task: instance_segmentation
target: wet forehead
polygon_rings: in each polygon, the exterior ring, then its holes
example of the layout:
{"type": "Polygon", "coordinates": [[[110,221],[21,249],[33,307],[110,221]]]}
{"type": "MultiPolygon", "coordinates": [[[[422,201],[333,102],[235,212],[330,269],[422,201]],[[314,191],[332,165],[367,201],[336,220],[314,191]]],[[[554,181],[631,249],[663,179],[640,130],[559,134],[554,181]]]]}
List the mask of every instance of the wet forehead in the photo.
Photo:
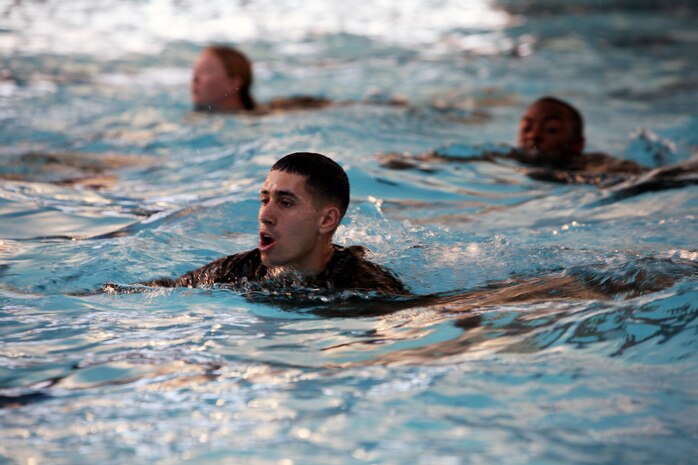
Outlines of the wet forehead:
{"type": "Polygon", "coordinates": [[[210,50],[204,50],[196,61],[195,68],[200,69],[208,69],[223,70],[223,65],[220,59],[215,53],[210,50]]]}
{"type": "Polygon", "coordinates": [[[292,174],[284,171],[276,170],[269,171],[269,173],[260,191],[264,195],[277,195],[290,194],[300,199],[312,199],[306,187],[306,177],[298,174],[292,174]]]}
{"type": "Polygon", "coordinates": [[[527,109],[526,113],[522,116],[522,121],[539,121],[557,120],[563,123],[570,124],[572,123],[572,119],[569,110],[563,106],[552,102],[540,102],[534,104],[527,109]]]}

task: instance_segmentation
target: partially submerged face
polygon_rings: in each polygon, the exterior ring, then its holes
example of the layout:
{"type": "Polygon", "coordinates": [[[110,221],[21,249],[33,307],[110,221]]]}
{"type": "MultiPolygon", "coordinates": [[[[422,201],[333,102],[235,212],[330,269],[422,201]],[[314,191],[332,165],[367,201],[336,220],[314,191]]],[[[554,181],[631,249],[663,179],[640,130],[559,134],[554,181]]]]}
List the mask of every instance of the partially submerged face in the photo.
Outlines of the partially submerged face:
{"type": "Polygon", "coordinates": [[[569,109],[557,103],[544,101],[539,101],[530,106],[520,120],[517,145],[520,149],[542,161],[552,161],[560,158],[581,155],[584,145],[584,139],[579,136],[575,128],[573,118],[569,109]]]}
{"type": "Polygon", "coordinates": [[[260,192],[261,204],[259,212],[260,236],[259,248],[263,265],[272,267],[279,266],[295,270],[305,274],[313,274],[323,270],[332,253],[331,237],[334,230],[341,219],[339,209],[331,204],[316,198],[307,188],[305,176],[278,170],[271,170],[260,192]]]}
{"type": "Polygon", "coordinates": [[[191,95],[194,106],[198,108],[206,108],[212,110],[227,110],[231,101],[237,101],[237,95],[240,85],[240,78],[231,78],[227,73],[221,59],[212,51],[207,49],[203,51],[196,62],[191,82],[191,95]]]}

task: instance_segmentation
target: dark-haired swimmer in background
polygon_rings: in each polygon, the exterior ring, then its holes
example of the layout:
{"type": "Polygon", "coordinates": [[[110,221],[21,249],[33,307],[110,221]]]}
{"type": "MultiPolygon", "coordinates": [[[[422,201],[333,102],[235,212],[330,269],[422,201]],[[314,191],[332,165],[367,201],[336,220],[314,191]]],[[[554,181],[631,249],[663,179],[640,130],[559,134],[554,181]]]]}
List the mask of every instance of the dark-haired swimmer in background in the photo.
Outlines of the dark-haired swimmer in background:
{"type": "Polygon", "coordinates": [[[672,165],[652,169],[632,161],[618,159],[603,153],[583,153],[585,143],[582,117],[578,110],[568,103],[553,97],[543,97],[532,104],[521,119],[518,135],[518,150],[512,152],[510,157],[527,164],[541,166],[541,168],[526,170],[529,177],[541,180],[571,183],[587,183],[613,187],[614,197],[621,198],[650,191],[674,188],[698,183],[698,159],[691,159],[672,165]]]}
{"type": "Polygon", "coordinates": [[[628,160],[621,160],[602,153],[584,153],[585,140],[583,119],[578,110],[568,103],[554,97],[542,97],[530,105],[520,120],[516,149],[499,153],[484,153],[480,156],[460,157],[456,155],[443,155],[437,150],[413,156],[402,156],[394,154],[380,154],[379,159],[384,166],[390,168],[412,168],[418,166],[414,163],[449,161],[465,162],[472,161],[494,161],[498,158],[513,159],[541,169],[527,169],[527,174],[534,178],[561,182],[576,182],[601,183],[611,174],[635,175],[649,171],[649,168],[628,160]]]}
{"type": "Polygon", "coordinates": [[[191,82],[191,96],[195,111],[224,112],[248,112],[259,114],[277,111],[301,109],[322,108],[330,105],[330,101],[323,98],[306,96],[282,98],[277,98],[265,104],[257,104],[251,93],[251,88],[253,84],[253,73],[251,61],[241,52],[228,46],[215,45],[205,48],[201,53],[195,65],[191,82]]]}
{"type": "Polygon", "coordinates": [[[600,172],[619,172],[635,174],[645,172],[648,168],[629,160],[621,160],[602,153],[584,153],[585,140],[583,118],[577,109],[565,101],[552,97],[544,97],[534,102],[526,111],[520,121],[517,140],[518,150],[513,151],[510,156],[524,163],[565,170],[593,173],[600,172]]]}
{"type": "Polygon", "coordinates": [[[388,271],[364,258],[365,250],[362,246],[341,247],[332,243],[332,238],[349,205],[350,186],[346,173],[336,162],[321,154],[301,152],[285,156],[273,165],[261,189],[261,204],[259,212],[259,244],[256,249],[221,258],[176,279],[161,279],[145,283],[150,286],[183,287],[209,286],[214,284],[243,285],[250,283],[268,284],[271,288],[293,284],[339,291],[346,290],[373,291],[388,295],[407,294],[404,285],[388,271]]]}
{"type": "Polygon", "coordinates": [[[526,111],[520,121],[517,140],[517,150],[512,151],[509,157],[530,165],[540,166],[541,169],[528,171],[528,175],[537,179],[562,182],[581,182],[599,184],[604,184],[621,181],[629,175],[636,175],[647,172],[649,168],[632,161],[618,159],[604,153],[584,153],[585,140],[583,119],[580,113],[575,107],[564,101],[553,97],[544,97],[534,102],[526,111]],[[622,175],[618,179],[612,175],[622,175]]]}
{"type": "Polygon", "coordinates": [[[672,165],[652,169],[632,161],[618,159],[604,153],[584,153],[585,140],[583,119],[577,108],[562,100],[549,96],[538,99],[530,105],[520,120],[516,149],[490,153],[485,150],[480,156],[460,156],[456,154],[446,154],[439,150],[430,151],[417,155],[407,155],[391,153],[377,155],[383,167],[394,169],[420,169],[426,171],[434,171],[433,164],[447,162],[462,162],[485,161],[496,162],[498,158],[516,160],[530,166],[523,169],[530,178],[553,182],[594,184],[604,187],[611,187],[614,199],[640,194],[645,192],[676,188],[698,183],[698,158],[694,158],[672,165]]]}

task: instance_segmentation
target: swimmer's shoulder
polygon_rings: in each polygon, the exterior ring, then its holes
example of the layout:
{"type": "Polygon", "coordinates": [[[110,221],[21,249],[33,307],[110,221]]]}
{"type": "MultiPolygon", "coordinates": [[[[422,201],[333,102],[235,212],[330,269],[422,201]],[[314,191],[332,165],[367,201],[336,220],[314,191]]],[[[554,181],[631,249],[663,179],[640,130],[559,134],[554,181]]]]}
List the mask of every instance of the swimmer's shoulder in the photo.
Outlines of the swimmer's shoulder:
{"type": "Polygon", "coordinates": [[[620,159],[604,153],[595,152],[586,153],[579,158],[581,166],[577,170],[598,173],[617,173],[638,174],[646,172],[650,168],[630,160],[620,159]]]}
{"type": "Polygon", "coordinates": [[[307,110],[320,109],[328,107],[334,102],[324,97],[299,95],[301,96],[279,97],[274,98],[267,103],[258,105],[255,111],[256,114],[263,115],[272,113],[301,110],[307,110]]]}
{"type": "Polygon", "coordinates": [[[335,255],[328,266],[327,273],[336,288],[372,291],[388,295],[403,295],[408,293],[407,288],[395,275],[385,268],[366,259],[367,248],[359,245],[342,247],[335,245],[335,255]]]}

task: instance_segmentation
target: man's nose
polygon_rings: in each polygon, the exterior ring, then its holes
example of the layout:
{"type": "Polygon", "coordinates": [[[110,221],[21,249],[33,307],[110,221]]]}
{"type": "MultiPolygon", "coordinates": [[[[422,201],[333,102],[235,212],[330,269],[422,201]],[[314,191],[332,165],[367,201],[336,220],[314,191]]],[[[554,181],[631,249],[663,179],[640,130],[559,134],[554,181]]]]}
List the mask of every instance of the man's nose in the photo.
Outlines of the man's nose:
{"type": "Polygon", "coordinates": [[[525,136],[524,140],[527,146],[534,146],[536,147],[541,145],[543,141],[543,138],[542,133],[538,132],[530,131],[525,136]]]}
{"type": "Polygon", "coordinates": [[[269,225],[273,224],[274,219],[273,208],[271,208],[269,204],[260,206],[259,214],[258,216],[261,223],[269,225]]]}
{"type": "Polygon", "coordinates": [[[531,129],[528,135],[529,138],[535,141],[539,141],[541,140],[543,135],[542,128],[538,125],[534,125],[531,129]]]}

